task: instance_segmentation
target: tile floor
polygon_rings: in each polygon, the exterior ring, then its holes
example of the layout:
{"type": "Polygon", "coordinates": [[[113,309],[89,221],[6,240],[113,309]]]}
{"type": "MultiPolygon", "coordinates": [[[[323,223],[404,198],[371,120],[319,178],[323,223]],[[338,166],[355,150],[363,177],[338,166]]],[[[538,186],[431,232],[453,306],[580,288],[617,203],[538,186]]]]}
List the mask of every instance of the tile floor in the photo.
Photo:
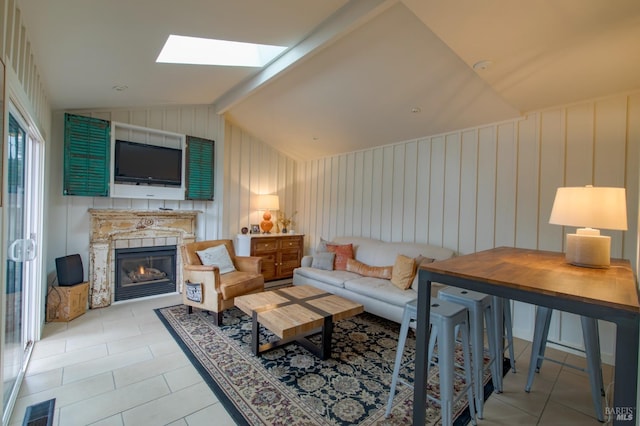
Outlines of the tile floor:
{"type": "MultiPolygon", "coordinates": [[[[214,425],[218,426],[233,425],[233,421],[158,319],[153,309],[180,303],[180,295],[173,295],[117,304],[103,309],[92,310],[68,323],[46,323],[42,340],[36,344],[10,424],[21,426],[26,406],[56,397],[54,426],[91,425],[214,425]]],[[[524,392],[530,345],[527,341],[516,340],[516,348],[518,373],[505,376],[505,393],[492,395],[486,403],[484,419],[478,421],[478,425],[601,425],[595,418],[590,397],[588,380],[585,373],[549,362],[536,377],[531,393],[524,392]]],[[[581,358],[551,349],[547,353],[554,357],[566,358],[575,363],[584,363],[581,358]]],[[[605,384],[610,383],[613,374],[611,366],[603,369],[605,384]]]]}

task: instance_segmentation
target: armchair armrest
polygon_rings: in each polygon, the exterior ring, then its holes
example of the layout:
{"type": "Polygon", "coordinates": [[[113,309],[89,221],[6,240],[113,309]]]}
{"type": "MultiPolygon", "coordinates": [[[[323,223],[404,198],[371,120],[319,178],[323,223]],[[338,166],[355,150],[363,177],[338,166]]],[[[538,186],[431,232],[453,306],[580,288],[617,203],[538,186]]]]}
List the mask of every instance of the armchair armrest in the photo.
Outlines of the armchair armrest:
{"type": "Polygon", "coordinates": [[[193,282],[198,282],[209,287],[213,287],[217,293],[220,291],[220,277],[219,268],[216,266],[194,265],[183,265],[183,280],[193,282]]]}
{"type": "Polygon", "coordinates": [[[237,270],[244,272],[248,272],[252,273],[261,274],[262,262],[262,258],[255,256],[235,256],[235,265],[237,270]]]}

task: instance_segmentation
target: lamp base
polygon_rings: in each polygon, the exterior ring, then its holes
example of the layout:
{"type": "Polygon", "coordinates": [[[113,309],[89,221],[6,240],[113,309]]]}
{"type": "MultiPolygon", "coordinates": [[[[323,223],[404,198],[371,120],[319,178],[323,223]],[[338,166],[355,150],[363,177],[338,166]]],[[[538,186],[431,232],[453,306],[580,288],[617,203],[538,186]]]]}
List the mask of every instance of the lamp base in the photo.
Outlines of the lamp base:
{"type": "Polygon", "coordinates": [[[274,225],[271,221],[271,214],[269,210],[266,210],[263,215],[263,220],[260,224],[261,231],[265,234],[269,234],[272,232],[270,232],[274,225]]]}
{"type": "Polygon", "coordinates": [[[608,268],[610,265],[610,252],[611,238],[608,236],[600,236],[598,230],[595,236],[591,229],[589,233],[581,233],[579,228],[576,234],[567,234],[566,259],[567,263],[577,266],[595,268],[608,268]]]}

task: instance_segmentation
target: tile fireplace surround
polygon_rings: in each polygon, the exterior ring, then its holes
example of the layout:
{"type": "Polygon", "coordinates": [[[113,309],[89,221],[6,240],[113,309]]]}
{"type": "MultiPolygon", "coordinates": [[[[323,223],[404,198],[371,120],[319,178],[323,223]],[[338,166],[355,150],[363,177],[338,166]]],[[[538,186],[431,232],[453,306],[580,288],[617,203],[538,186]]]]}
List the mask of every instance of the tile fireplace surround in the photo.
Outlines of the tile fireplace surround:
{"type": "MultiPolygon", "coordinates": [[[[88,209],[91,219],[89,265],[89,277],[90,281],[89,298],[90,308],[98,308],[108,306],[114,302],[115,265],[115,248],[146,247],[172,245],[178,246],[195,241],[195,227],[196,217],[201,211],[151,210],[88,209]]],[[[179,290],[182,280],[181,257],[178,249],[177,258],[176,282],[179,290]]]]}

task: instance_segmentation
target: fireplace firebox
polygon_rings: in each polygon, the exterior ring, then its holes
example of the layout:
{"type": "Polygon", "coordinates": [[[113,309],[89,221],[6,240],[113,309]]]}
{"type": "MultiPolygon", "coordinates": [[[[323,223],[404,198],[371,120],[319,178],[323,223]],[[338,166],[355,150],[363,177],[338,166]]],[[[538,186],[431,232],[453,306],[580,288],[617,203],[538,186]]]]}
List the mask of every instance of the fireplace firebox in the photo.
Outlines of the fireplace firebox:
{"type": "Polygon", "coordinates": [[[159,246],[115,249],[115,279],[114,300],[119,301],[174,292],[176,291],[176,245],[171,246],[159,246]]]}

